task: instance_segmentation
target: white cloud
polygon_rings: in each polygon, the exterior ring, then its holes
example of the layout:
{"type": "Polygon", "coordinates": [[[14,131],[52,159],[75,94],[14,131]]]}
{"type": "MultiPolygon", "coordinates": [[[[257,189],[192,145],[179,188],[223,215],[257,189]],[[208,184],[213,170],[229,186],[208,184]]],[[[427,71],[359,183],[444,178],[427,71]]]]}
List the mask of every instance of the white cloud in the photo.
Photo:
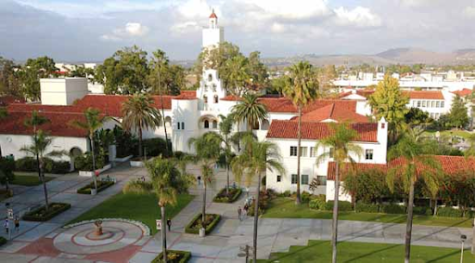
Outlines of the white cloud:
{"type": "Polygon", "coordinates": [[[468,6],[464,9],[463,14],[467,17],[471,18],[475,17],[475,7],[473,6],[468,6]]]}
{"type": "Polygon", "coordinates": [[[326,16],[332,13],[328,7],[328,0],[247,0],[243,3],[245,3],[251,6],[255,6],[259,8],[264,14],[273,17],[278,17],[286,19],[305,19],[326,16]]]}
{"type": "Polygon", "coordinates": [[[362,7],[357,7],[351,10],[348,10],[342,7],[341,7],[334,10],[336,15],[335,20],[336,24],[344,26],[365,27],[377,27],[382,25],[382,19],[377,15],[372,13],[370,9],[362,7]]]}
{"type": "MultiPolygon", "coordinates": [[[[184,18],[188,19],[199,18],[208,17],[211,12],[212,8],[208,3],[206,0],[188,0],[188,1],[184,3],[180,3],[178,7],[178,11],[180,15],[184,18]]],[[[218,15],[220,14],[219,10],[215,10],[215,11],[218,15]]]]}
{"type": "Polygon", "coordinates": [[[101,39],[111,41],[117,41],[128,38],[137,37],[141,37],[145,36],[149,32],[149,28],[145,26],[140,23],[134,22],[129,22],[122,28],[118,28],[113,30],[112,34],[106,34],[101,36],[101,39]]]}

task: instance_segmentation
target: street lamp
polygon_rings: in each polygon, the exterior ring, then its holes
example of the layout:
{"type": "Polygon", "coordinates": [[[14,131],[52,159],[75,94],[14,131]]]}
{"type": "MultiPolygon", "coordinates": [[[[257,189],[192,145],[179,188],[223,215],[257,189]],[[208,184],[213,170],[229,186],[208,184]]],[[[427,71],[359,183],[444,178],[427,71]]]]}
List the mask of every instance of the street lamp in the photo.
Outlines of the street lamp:
{"type": "Polygon", "coordinates": [[[461,254],[460,263],[463,263],[463,259],[464,247],[464,242],[466,241],[467,237],[466,235],[461,235],[462,246],[461,247],[461,254]]]}

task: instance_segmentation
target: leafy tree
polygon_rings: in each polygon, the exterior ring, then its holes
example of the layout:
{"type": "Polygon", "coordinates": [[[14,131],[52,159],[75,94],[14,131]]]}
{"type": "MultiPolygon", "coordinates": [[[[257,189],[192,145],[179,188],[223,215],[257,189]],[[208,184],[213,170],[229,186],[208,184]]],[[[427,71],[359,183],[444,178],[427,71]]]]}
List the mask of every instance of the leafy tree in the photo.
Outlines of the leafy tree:
{"type": "Polygon", "coordinates": [[[77,77],[90,78],[91,81],[94,81],[94,75],[95,73],[94,69],[90,68],[86,68],[85,66],[81,65],[77,66],[73,69],[73,70],[69,72],[69,77],[77,77]]]}
{"type": "Polygon", "coordinates": [[[428,154],[434,152],[434,144],[428,143],[422,139],[423,130],[418,128],[412,129],[410,127],[397,144],[391,147],[388,155],[390,160],[398,159],[399,161],[395,166],[388,171],[387,180],[388,185],[391,191],[394,191],[395,179],[400,176],[404,186],[404,190],[409,194],[407,209],[407,220],[405,242],[405,262],[408,263],[410,259],[410,251],[412,230],[414,197],[415,193],[415,185],[417,181],[422,180],[431,193],[437,193],[439,186],[438,178],[441,171],[440,163],[434,157],[428,154]]]}
{"type": "Polygon", "coordinates": [[[315,77],[315,71],[312,65],[307,62],[299,62],[288,69],[290,74],[286,78],[284,90],[283,89],[284,95],[290,99],[298,110],[298,121],[297,138],[298,142],[297,151],[297,181],[296,204],[301,204],[300,195],[300,174],[301,128],[302,109],[309,104],[309,103],[317,98],[317,93],[319,86],[318,82],[315,77]]]}
{"type": "Polygon", "coordinates": [[[268,69],[266,65],[261,62],[260,53],[259,51],[254,51],[249,54],[248,62],[249,72],[250,76],[252,80],[252,84],[256,86],[258,89],[262,89],[267,88],[269,84],[269,80],[268,69]]]}
{"type": "Polygon", "coordinates": [[[247,121],[247,130],[251,132],[252,128],[259,124],[260,121],[267,117],[268,112],[267,111],[267,107],[259,101],[259,97],[254,94],[246,94],[242,97],[242,101],[232,107],[231,112],[234,118],[238,125],[243,122],[247,121]]]}
{"type": "Polygon", "coordinates": [[[330,136],[322,139],[316,143],[316,149],[324,148],[324,152],[317,157],[317,164],[327,161],[329,158],[333,157],[335,164],[335,173],[334,200],[332,224],[332,262],[337,263],[337,249],[338,227],[338,208],[339,198],[340,182],[339,180],[341,167],[346,165],[346,163],[354,164],[355,160],[354,157],[361,157],[363,149],[358,145],[351,142],[358,140],[359,135],[356,130],[352,129],[347,123],[330,123],[329,126],[332,132],[330,136]]]}
{"type": "Polygon", "coordinates": [[[361,201],[365,203],[372,203],[381,202],[383,197],[388,197],[390,194],[390,192],[385,179],[385,171],[377,169],[372,169],[358,170],[354,169],[354,170],[348,172],[345,177],[343,186],[344,190],[352,196],[355,203],[361,201]]]}
{"type": "Polygon", "coordinates": [[[139,157],[143,157],[143,137],[142,137],[144,129],[151,129],[153,130],[160,126],[161,116],[159,111],[155,107],[153,98],[147,95],[143,94],[135,94],[128,100],[123,104],[121,109],[123,117],[122,124],[123,128],[128,131],[134,129],[138,131],[139,138],[139,157]]]}
{"type": "Polygon", "coordinates": [[[250,135],[243,137],[244,144],[245,146],[242,154],[236,157],[232,162],[232,169],[237,181],[241,181],[242,177],[245,177],[247,186],[249,186],[252,180],[257,174],[258,180],[256,197],[254,201],[254,219],[253,242],[253,262],[257,262],[257,244],[258,226],[259,208],[260,194],[261,176],[268,170],[272,171],[275,170],[284,176],[285,170],[282,165],[281,156],[277,146],[270,142],[257,142],[254,137],[250,135]]]}
{"type": "Polygon", "coordinates": [[[247,86],[250,81],[251,76],[249,73],[249,62],[247,58],[242,55],[237,55],[227,60],[221,70],[220,76],[223,81],[226,88],[228,92],[239,97],[246,93],[247,86]]]}
{"type": "Polygon", "coordinates": [[[328,96],[333,92],[334,88],[333,81],[334,80],[338,78],[338,73],[337,73],[335,65],[328,65],[324,67],[319,69],[318,70],[318,81],[320,84],[320,93],[325,94],[323,95],[328,96]]]}
{"type": "Polygon", "coordinates": [[[170,159],[162,159],[160,156],[150,161],[145,163],[150,181],[133,180],[128,182],[124,189],[124,193],[131,193],[146,194],[151,192],[155,194],[158,200],[158,204],[160,208],[161,218],[161,231],[163,258],[163,262],[167,262],[166,217],[166,206],[169,205],[175,206],[177,203],[177,199],[183,180],[182,176],[183,176],[177,168],[175,162],[170,159]]]}
{"type": "Polygon", "coordinates": [[[205,228],[206,208],[206,197],[208,184],[212,182],[214,175],[213,167],[217,162],[220,155],[221,147],[221,139],[218,134],[212,132],[208,132],[197,138],[191,138],[188,142],[189,148],[193,147],[196,154],[196,160],[200,162],[201,173],[204,185],[203,199],[202,210],[202,227],[205,228]]]}
{"type": "Polygon", "coordinates": [[[270,84],[268,88],[266,93],[269,94],[283,95],[283,91],[285,87],[286,83],[286,75],[275,78],[272,79],[270,84]]]}
{"type": "Polygon", "coordinates": [[[386,75],[383,81],[379,82],[375,92],[369,97],[369,103],[375,115],[378,120],[384,117],[387,122],[388,122],[391,134],[390,137],[391,142],[394,143],[398,135],[398,132],[404,128],[404,121],[405,115],[408,111],[406,105],[409,101],[409,98],[403,94],[399,87],[399,83],[397,79],[393,78],[388,75],[386,75]]]}
{"type": "Polygon", "coordinates": [[[34,59],[28,59],[24,66],[18,71],[18,75],[21,82],[21,86],[22,92],[26,98],[35,101],[40,100],[40,78],[48,78],[54,75],[54,72],[58,70],[55,66],[55,63],[53,59],[45,56],[34,59]]]}
{"type": "Polygon", "coordinates": [[[171,65],[169,60],[165,53],[161,50],[156,50],[158,51],[153,52],[153,56],[149,63],[150,73],[148,77],[151,89],[154,94],[158,94],[179,95],[181,89],[185,88],[185,71],[182,66],[175,65],[171,65]]]}
{"type": "Polygon", "coordinates": [[[14,160],[10,159],[4,158],[0,156],[0,184],[5,185],[6,192],[10,190],[9,185],[10,182],[14,180],[14,175],[13,171],[15,168],[15,164],[14,160]]]}
{"type": "Polygon", "coordinates": [[[448,115],[449,125],[452,127],[458,128],[462,128],[468,124],[469,120],[467,106],[466,108],[465,103],[459,95],[456,95],[453,100],[452,102],[452,106],[449,114],[448,115]]]}
{"type": "MultiPolygon", "coordinates": [[[[219,44],[219,46],[212,48],[207,48],[203,49],[199,56],[196,64],[195,65],[195,70],[200,77],[202,73],[203,68],[208,69],[216,69],[220,75],[225,67],[226,62],[239,55],[242,55],[240,51],[238,46],[228,42],[224,42],[219,44]]],[[[227,81],[223,79],[223,81],[227,81]]]]}
{"type": "Polygon", "coordinates": [[[17,68],[13,61],[5,59],[0,56],[0,95],[9,95],[17,97],[21,97],[22,93],[19,80],[15,72],[17,68]]]}
{"type": "Polygon", "coordinates": [[[104,92],[107,94],[132,94],[144,92],[147,88],[147,78],[149,71],[147,61],[147,53],[136,46],[132,46],[116,51],[113,56],[106,59],[103,63],[96,68],[95,77],[96,81],[104,86],[104,92]]]}
{"type": "Polygon", "coordinates": [[[410,108],[410,109],[405,115],[405,121],[410,127],[414,127],[423,125],[426,126],[432,123],[433,119],[430,118],[428,113],[421,110],[422,109],[416,108],[410,108]]]}
{"type": "MultiPolygon", "coordinates": [[[[102,127],[103,123],[107,121],[110,118],[106,116],[101,116],[100,110],[93,108],[87,108],[84,112],[85,121],[73,120],[70,123],[71,126],[87,131],[90,145],[91,149],[92,159],[92,170],[95,174],[96,169],[96,158],[95,154],[96,154],[94,139],[95,132],[102,127]]],[[[97,181],[96,176],[97,175],[93,174],[94,189],[95,189],[97,193],[97,181]]]]}

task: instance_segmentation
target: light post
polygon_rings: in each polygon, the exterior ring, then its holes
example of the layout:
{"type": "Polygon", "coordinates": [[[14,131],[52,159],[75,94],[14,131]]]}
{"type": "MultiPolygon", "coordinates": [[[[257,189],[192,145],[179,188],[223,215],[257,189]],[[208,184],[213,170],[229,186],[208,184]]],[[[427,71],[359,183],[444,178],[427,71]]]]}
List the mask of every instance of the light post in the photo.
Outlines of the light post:
{"type": "Polygon", "coordinates": [[[463,259],[464,247],[464,243],[467,238],[467,236],[465,235],[461,235],[461,239],[462,243],[461,248],[461,254],[460,263],[463,263],[463,259]]]}

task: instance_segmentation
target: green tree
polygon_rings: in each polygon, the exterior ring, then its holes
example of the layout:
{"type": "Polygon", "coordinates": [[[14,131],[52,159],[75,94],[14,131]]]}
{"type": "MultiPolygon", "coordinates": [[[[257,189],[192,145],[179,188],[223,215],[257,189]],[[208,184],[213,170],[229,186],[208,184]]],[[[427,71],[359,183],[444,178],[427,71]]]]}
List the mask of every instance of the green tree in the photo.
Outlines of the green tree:
{"type": "Polygon", "coordinates": [[[163,94],[174,95],[179,95],[181,90],[185,87],[185,72],[184,68],[178,65],[171,65],[169,60],[165,53],[161,50],[156,50],[158,51],[153,52],[153,56],[149,63],[150,73],[148,77],[148,80],[153,93],[161,95],[163,94]]]}
{"type": "Polygon", "coordinates": [[[0,56],[0,95],[9,95],[17,97],[21,97],[22,93],[19,80],[15,72],[17,68],[13,61],[5,59],[0,56]]]}
{"type": "Polygon", "coordinates": [[[465,103],[459,95],[457,95],[453,98],[452,105],[449,115],[448,113],[449,122],[449,126],[457,128],[462,128],[468,124],[469,120],[467,106],[466,108],[465,103]]]}
{"type": "Polygon", "coordinates": [[[285,175],[285,170],[282,165],[281,156],[277,146],[270,142],[257,142],[251,134],[243,138],[245,146],[241,155],[237,156],[232,162],[232,169],[237,181],[240,182],[243,177],[245,177],[247,186],[249,186],[252,179],[257,175],[258,183],[256,197],[254,201],[254,218],[253,241],[253,262],[257,262],[257,247],[258,225],[259,212],[260,190],[262,174],[265,174],[267,170],[272,171],[276,170],[280,174],[285,175]]]}
{"type": "Polygon", "coordinates": [[[206,210],[206,197],[208,184],[209,184],[213,181],[214,175],[213,167],[217,162],[221,152],[221,139],[219,135],[213,132],[208,132],[197,138],[191,138],[188,142],[189,148],[193,147],[196,154],[195,159],[200,162],[200,166],[204,187],[203,197],[202,212],[202,227],[206,228],[205,224],[206,210]]]}
{"type": "Polygon", "coordinates": [[[317,157],[317,164],[320,164],[326,161],[330,158],[333,158],[335,165],[334,204],[333,208],[332,229],[332,262],[337,263],[337,250],[338,228],[338,208],[340,184],[340,171],[348,162],[352,165],[356,162],[355,157],[360,158],[363,150],[359,145],[352,143],[358,139],[359,135],[357,131],[352,128],[349,124],[345,123],[336,124],[332,122],[329,126],[332,135],[331,135],[318,141],[316,145],[316,149],[324,148],[324,152],[317,157]]]}
{"type": "Polygon", "coordinates": [[[232,107],[231,112],[238,126],[242,123],[247,122],[247,130],[251,132],[252,128],[259,124],[260,121],[267,117],[268,112],[267,111],[267,107],[259,101],[259,97],[254,94],[246,94],[242,97],[242,101],[232,107]]]}
{"type": "Polygon", "coordinates": [[[86,67],[82,65],[77,65],[73,70],[69,72],[69,77],[78,77],[89,78],[90,81],[94,81],[94,76],[95,72],[93,68],[86,68],[86,67]]]}
{"type": "Polygon", "coordinates": [[[348,171],[345,177],[343,186],[344,190],[352,196],[352,201],[355,203],[361,201],[365,203],[381,203],[383,197],[388,197],[390,194],[390,192],[385,179],[385,171],[381,169],[372,169],[356,170],[348,171]]]}
{"type": "Polygon", "coordinates": [[[40,78],[48,78],[53,76],[54,72],[58,70],[55,66],[55,63],[53,59],[45,56],[34,59],[28,59],[24,66],[18,71],[18,75],[21,82],[21,86],[22,92],[27,99],[34,101],[40,100],[40,78]]]}
{"type": "MultiPolygon", "coordinates": [[[[203,49],[199,56],[196,64],[195,65],[195,70],[200,77],[203,72],[203,68],[208,69],[214,69],[218,70],[218,74],[221,75],[222,71],[226,66],[226,62],[239,55],[242,55],[240,51],[238,46],[228,42],[224,42],[219,44],[219,46],[212,48],[207,48],[203,49]]],[[[227,81],[223,79],[224,83],[227,81]]]]}
{"type": "Polygon", "coordinates": [[[320,93],[321,93],[326,97],[333,93],[334,87],[333,81],[338,78],[338,73],[337,73],[335,65],[328,65],[318,70],[318,81],[320,84],[320,93]]]}
{"type": "Polygon", "coordinates": [[[422,139],[423,130],[418,128],[412,129],[410,127],[397,144],[391,147],[388,155],[390,160],[398,159],[394,166],[388,171],[387,180],[390,190],[394,191],[395,182],[397,177],[401,177],[404,186],[404,190],[409,194],[407,209],[407,215],[405,243],[405,262],[408,263],[410,259],[410,252],[412,229],[414,196],[414,192],[416,182],[422,179],[430,192],[434,193],[438,192],[439,184],[438,180],[441,169],[440,164],[434,157],[429,154],[435,151],[434,144],[428,143],[422,139]]]}
{"type": "Polygon", "coordinates": [[[0,184],[5,185],[6,192],[10,190],[9,185],[10,182],[14,180],[14,175],[13,171],[15,168],[15,164],[14,160],[5,158],[1,156],[0,157],[0,184]]]}
{"type": "Polygon", "coordinates": [[[434,120],[430,118],[428,113],[421,110],[422,109],[417,108],[413,108],[411,107],[409,111],[405,114],[405,121],[408,126],[413,127],[422,126],[420,125],[426,126],[432,123],[433,121],[434,120]]]}
{"type": "Polygon", "coordinates": [[[398,80],[387,75],[386,74],[383,81],[379,82],[375,92],[369,97],[369,103],[375,115],[378,120],[384,117],[387,122],[388,122],[390,130],[390,142],[393,143],[396,141],[398,134],[404,127],[405,114],[410,110],[405,106],[409,103],[409,98],[403,94],[403,93],[400,89],[398,80]]]}
{"type": "Polygon", "coordinates": [[[226,194],[230,195],[229,194],[230,180],[229,176],[230,166],[234,155],[232,151],[231,145],[232,143],[230,135],[231,135],[234,122],[232,115],[224,116],[223,114],[218,116],[222,119],[218,126],[221,137],[223,147],[221,156],[220,161],[218,164],[226,169],[226,176],[227,180],[226,189],[226,194]]]}
{"type": "Polygon", "coordinates": [[[288,69],[290,74],[286,79],[286,84],[284,88],[284,95],[290,99],[298,110],[298,121],[297,138],[298,142],[297,151],[297,183],[296,204],[301,204],[300,193],[300,181],[301,137],[301,125],[302,109],[317,98],[318,90],[319,86],[313,66],[307,62],[299,62],[288,69]]]}
{"type": "Polygon", "coordinates": [[[223,83],[227,90],[231,94],[239,97],[246,93],[248,83],[249,84],[251,76],[249,73],[249,61],[245,56],[241,55],[237,55],[227,60],[221,70],[220,76],[223,81],[223,83]]]}
{"type": "Polygon", "coordinates": [[[154,193],[157,197],[161,215],[161,231],[163,258],[163,262],[167,262],[167,247],[166,230],[167,232],[166,223],[166,206],[169,205],[175,206],[177,203],[177,197],[180,192],[179,190],[183,181],[182,175],[177,168],[175,162],[170,159],[162,159],[160,156],[150,161],[145,163],[150,181],[134,180],[128,182],[124,189],[125,193],[147,194],[151,192],[154,193]]]}
{"type": "MultiPolygon", "coordinates": [[[[160,126],[161,116],[159,111],[155,107],[153,98],[147,95],[143,94],[135,94],[128,100],[123,104],[121,109],[123,117],[122,123],[123,129],[130,131],[134,129],[138,131],[139,139],[139,157],[143,157],[143,137],[142,137],[144,129],[149,129],[153,130],[160,126]]],[[[166,143],[168,144],[168,140],[166,143]]]]}
{"type": "Polygon", "coordinates": [[[248,63],[249,73],[252,80],[251,84],[255,86],[259,89],[264,89],[268,87],[269,85],[269,76],[268,71],[269,71],[266,65],[261,62],[260,53],[259,51],[254,51],[249,54],[248,63]]]}
{"type": "Polygon", "coordinates": [[[97,181],[95,172],[96,170],[96,155],[95,157],[96,152],[95,145],[94,140],[95,142],[94,136],[96,131],[102,127],[103,123],[110,119],[106,116],[101,116],[100,110],[93,108],[89,108],[84,111],[84,115],[85,121],[73,120],[70,123],[71,126],[87,131],[87,135],[90,144],[92,157],[92,166],[93,176],[94,188],[97,194],[97,181]]]}
{"type": "Polygon", "coordinates": [[[135,45],[131,47],[127,47],[114,53],[112,57],[107,58],[103,63],[96,68],[95,77],[96,82],[104,85],[104,92],[107,94],[132,94],[144,92],[147,88],[147,77],[149,74],[147,59],[147,53],[135,45]]]}

